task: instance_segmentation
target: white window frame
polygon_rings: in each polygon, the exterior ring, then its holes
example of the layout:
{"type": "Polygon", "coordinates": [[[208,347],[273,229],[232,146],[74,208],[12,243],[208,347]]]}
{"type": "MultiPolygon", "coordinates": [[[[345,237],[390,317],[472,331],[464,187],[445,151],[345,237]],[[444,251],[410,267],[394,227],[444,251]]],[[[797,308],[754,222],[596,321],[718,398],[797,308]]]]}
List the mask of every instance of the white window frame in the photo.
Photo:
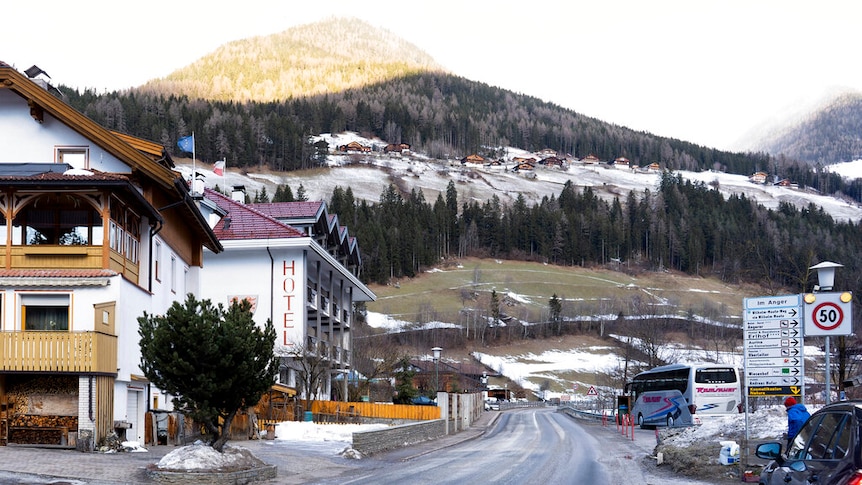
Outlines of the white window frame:
{"type": "Polygon", "coordinates": [[[23,293],[18,295],[18,311],[19,327],[21,331],[28,331],[26,324],[26,311],[27,307],[51,307],[66,306],[68,310],[67,325],[67,329],[59,332],[70,332],[73,330],[72,309],[72,294],[68,292],[35,292],[33,293],[23,293]]]}
{"type": "Polygon", "coordinates": [[[176,255],[172,254],[170,262],[170,288],[173,293],[176,293],[177,287],[177,260],[176,255]]]}
{"type": "Polygon", "coordinates": [[[161,241],[155,239],[153,259],[154,257],[154,277],[156,281],[161,282],[161,258],[162,246],[161,241]]]}
{"type": "Polygon", "coordinates": [[[89,158],[89,146],[57,146],[55,149],[55,163],[66,163],[76,169],[90,169],[89,158]],[[83,160],[79,160],[82,156],[83,160]]]}

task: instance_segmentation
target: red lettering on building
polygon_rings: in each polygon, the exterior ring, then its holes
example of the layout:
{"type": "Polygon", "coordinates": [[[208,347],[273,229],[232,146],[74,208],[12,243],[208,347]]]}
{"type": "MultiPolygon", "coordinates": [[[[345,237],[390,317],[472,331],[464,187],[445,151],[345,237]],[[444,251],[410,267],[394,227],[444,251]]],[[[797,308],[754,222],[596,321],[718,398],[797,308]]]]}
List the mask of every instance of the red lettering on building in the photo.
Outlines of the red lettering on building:
{"type": "Polygon", "coordinates": [[[296,336],[290,331],[296,327],[296,315],[293,309],[293,300],[296,295],[297,287],[296,281],[294,277],[296,273],[296,260],[283,260],[282,265],[282,276],[284,277],[281,284],[282,290],[282,295],[284,307],[282,312],[283,328],[283,345],[292,347],[293,343],[289,340],[296,336]]]}

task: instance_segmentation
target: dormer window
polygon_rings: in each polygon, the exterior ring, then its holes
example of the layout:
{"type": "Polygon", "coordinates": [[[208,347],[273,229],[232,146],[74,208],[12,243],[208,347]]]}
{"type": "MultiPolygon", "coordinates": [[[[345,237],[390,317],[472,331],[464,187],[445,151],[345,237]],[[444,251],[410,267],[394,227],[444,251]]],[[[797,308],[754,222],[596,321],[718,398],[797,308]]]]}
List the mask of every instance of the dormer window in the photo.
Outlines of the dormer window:
{"type": "Polygon", "coordinates": [[[65,163],[76,169],[89,169],[89,147],[56,147],[56,163],[65,163]]]}

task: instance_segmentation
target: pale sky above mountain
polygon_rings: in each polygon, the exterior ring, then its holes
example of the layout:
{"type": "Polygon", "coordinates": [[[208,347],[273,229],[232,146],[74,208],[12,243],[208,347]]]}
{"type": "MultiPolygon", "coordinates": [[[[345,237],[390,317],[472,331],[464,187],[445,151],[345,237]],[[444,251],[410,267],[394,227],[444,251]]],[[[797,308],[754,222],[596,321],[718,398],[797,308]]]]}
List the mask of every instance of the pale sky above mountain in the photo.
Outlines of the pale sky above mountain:
{"type": "Polygon", "coordinates": [[[148,0],[134,3],[103,0],[44,0],[40,2],[13,2],[2,7],[4,39],[0,59],[22,71],[35,64],[47,71],[55,84],[111,90],[137,86],[187,65],[229,41],[281,32],[291,27],[335,16],[356,17],[392,32],[423,49],[454,74],[537,97],[614,124],[724,149],[735,148],[735,142],[753,127],[795,109],[836,89],[862,90],[862,63],[856,61],[862,3],[852,0],[814,2],[791,0],[659,0],[651,2],[636,0],[585,1],[581,0],[414,0],[409,2],[388,0],[249,0],[234,2],[148,0]]]}

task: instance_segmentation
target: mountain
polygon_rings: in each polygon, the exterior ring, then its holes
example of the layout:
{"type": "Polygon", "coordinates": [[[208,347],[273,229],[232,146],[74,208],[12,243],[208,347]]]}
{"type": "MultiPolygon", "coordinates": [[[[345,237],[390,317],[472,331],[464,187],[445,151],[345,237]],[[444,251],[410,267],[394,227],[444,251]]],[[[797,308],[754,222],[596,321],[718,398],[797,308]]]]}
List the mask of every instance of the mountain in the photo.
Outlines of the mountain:
{"type": "Polygon", "coordinates": [[[862,159],[862,92],[839,92],[809,106],[805,106],[795,114],[789,114],[781,120],[763,128],[757,134],[749,135],[749,145],[752,150],[767,152],[775,156],[782,155],[789,158],[803,161],[816,166],[822,166],[862,159]]]}
{"type": "Polygon", "coordinates": [[[331,18],[320,22],[299,26],[277,34],[244,39],[225,44],[212,53],[164,78],[151,81],[139,89],[143,92],[178,95],[211,100],[269,102],[338,92],[422,72],[442,72],[443,68],[417,47],[390,33],[354,18],[331,18]]]}
{"type": "Polygon", "coordinates": [[[474,153],[487,157],[500,157],[496,147],[515,146],[532,152],[547,148],[579,158],[593,154],[604,161],[624,157],[639,165],[658,163],[664,168],[693,170],[718,169],[745,175],[770,165],[766,156],[721,151],[670,138],[663,138],[591,118],[534,97],[501,89],[442,71],[430,57],[387,32],[351,19],[334,19],[287,30],[283,33],[233,42],[165,78],[128,91],[107,93],[64,91],[72,105],[105,126],[175,147],[178,137],[196,133],[198,158],[209,162],[224,159],[233,166],[268,168],[280,171],[321,166],[318,149],[307,144],[309,134],[349,131],[395,143],[405,143],[435,158],[461,158],[474,153]]]}

